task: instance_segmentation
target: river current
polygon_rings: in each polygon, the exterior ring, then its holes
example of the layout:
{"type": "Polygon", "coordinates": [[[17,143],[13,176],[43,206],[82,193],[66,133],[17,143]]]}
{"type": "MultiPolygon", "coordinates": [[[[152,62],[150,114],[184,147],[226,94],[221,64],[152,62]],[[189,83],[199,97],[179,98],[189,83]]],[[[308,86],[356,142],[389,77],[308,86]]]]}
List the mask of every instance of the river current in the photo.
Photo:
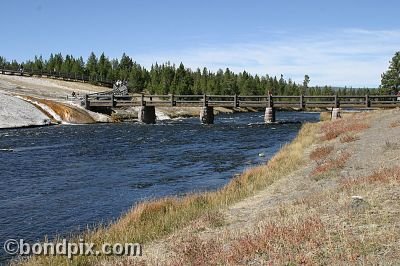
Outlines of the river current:
{"type": "Polygon", "coordinates": [[[264,163],[285,144],[293,140],[301,126],[300,122],[313,122],[319,119],[319,113],[277,112],[277,121],[286,123],[269,125],[263,124],[263,113],[243,113],[217,116],[214,125],[201,125],[198,118],[159,121],[154,125],[143,125],[131,123],[82,125],[66,125],[36,128],[0,130],[0,203],[0,264],[10,257],[4,253],[3,244],[7,239],[22,239],[32,243],[43,240],[45,236],[51,238],[58,234],[66,235],[100,223],[109,223],[131,208],[136,202],[171,195],[184,195],[190,192],[219,189],[236,174],[249,167],[264,163]]]}

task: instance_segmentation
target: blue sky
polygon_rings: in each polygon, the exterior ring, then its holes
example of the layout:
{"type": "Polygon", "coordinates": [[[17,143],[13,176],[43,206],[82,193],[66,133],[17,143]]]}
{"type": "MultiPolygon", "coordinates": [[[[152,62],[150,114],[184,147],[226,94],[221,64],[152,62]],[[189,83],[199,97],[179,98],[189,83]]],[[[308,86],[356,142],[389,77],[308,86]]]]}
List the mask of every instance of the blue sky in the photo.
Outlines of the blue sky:
{"type": "Polygon", "coordinates": [[[0,54],[8,59],[26,60],[42,54],[46,59],[52,51],[87,58],[91,50],[98,54],[102,52],[113,58],[118,58],[125,52],[140,64],[149,67],[152,63],[170,61],[178,64],[182,62],[188,67],[196,68],[205,66],[214,71],[228,67],[235,71],[245,70],[255,74],[283,75],[300,83],[306,73],[311,77],[311,85],[323,85],[365,87],[378,86],[380,82],[380,75],[387,69],[389,61],[395,52],[400,50],[400,1],[384,0],[379,1],[363,0],[344,1],[290,0],[271,1],[251,0],[212,1],[208,0],[196,1],[182,0],[160,1],[100,1],[19,0],[21,1],[4,1],[0,7],[2,26],[0,37],[0,54]]]}

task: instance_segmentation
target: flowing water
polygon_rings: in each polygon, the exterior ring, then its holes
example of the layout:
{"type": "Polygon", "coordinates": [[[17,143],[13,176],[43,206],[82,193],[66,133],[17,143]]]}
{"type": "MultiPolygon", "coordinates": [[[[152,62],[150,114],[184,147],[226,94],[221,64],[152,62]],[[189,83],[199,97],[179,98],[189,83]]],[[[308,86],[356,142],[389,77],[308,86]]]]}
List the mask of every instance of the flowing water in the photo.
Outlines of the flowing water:
{"type": "Polygon", "coordinates": [[[132,123],[58,126],[24,129],[0,130],[0,262],[10,258],[3,252],[3,242],[8,239],[23,239],[27,242],[33,243],[44,239],[46,235],[51,239],[55,234],[66,235],[100,223],[107,223],[117,218],[139,201],[171,195],[182,195],[195,191],[214,190],[226,184],[236,174],[251,166],[264,163],[286,143],[290,142],[297,134],[302,124],[292,122],[318,121],[320,115],[316,113],[277,112],[277,121],[287,121],[283,124],[263,125],[263,113],[246,113],[216,116],[215,125],[201,125],[197,118],[178,120],[162,121],[154,125],[142,125],[132,123]]]}

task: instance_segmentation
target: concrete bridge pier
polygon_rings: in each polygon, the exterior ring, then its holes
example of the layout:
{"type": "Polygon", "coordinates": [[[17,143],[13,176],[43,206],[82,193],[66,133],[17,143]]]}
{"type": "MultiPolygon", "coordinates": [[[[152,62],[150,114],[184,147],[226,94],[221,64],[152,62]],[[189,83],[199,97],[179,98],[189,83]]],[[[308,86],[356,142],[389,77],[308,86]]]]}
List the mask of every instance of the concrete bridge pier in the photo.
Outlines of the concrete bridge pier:
{"type": "Polygon", "coordinates": [[[207,106],[203,106],[200,111],[200,120],[202,124],[213,124],[214,122],[214,116],[213,107],[207,106]]]}
{"type": "Polygon", "coordinates": [[[332,108],[331,119],[331,120],[335,120],[341,118],[340,109],[341,108],[332,108]]]}
{"type": "Polygon", "coordinates": [[[273,123],[276,121],[275,118],[275,108],[273,107],[266,107],[265,112],[264,120],[266,124],[273,123]]]}
{"type": "Polygon", "coordinates": [[[155,106],[141,106],[140,108],[139,106],[138,117],[139,122],[147,124],[154,124],[156,123],[156,119],[155,106]]]}

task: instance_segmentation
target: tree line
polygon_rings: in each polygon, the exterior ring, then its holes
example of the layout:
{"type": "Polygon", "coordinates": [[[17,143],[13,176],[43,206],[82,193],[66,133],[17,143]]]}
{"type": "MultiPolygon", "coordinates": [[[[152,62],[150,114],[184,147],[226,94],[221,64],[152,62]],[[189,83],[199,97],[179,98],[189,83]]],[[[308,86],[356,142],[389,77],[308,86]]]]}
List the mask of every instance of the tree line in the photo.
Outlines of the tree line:
{"type": "Polygon", "coordinates": [[[245,71],[235,73],[228,68],[214,72],[205,67],[194,70],[186,68],[182,62],[177,66],[168,62],[160,64],[156,63],[149,69],[144,68],[130,57],[124,53],[120,59],[110,59],[103,53],[98,57],[92,52],[86,61],[81,57],[74,57],[73,55],[51,54],[49,58],[44,60],[42,56],[35,56],[33,60],[28,60],[24,62],[8,61],[0,55],[0,67],[14,69],[22,68],[27,70],[68,73],[88,76],[93,80],[127,80],[129,92],[147,92],[151,94],[177,94],[196,95],[205,94],[228,95],[238,94],[243,95],[264,95],[270,93],[274,95],[331,95],[335,94],[342,95],[361,95],[378,93],[378,89],[362,88],[335,88],[328,86],[309,86],[310,77],[305,74],[303,83],[297,83],[290,79],[285,79],[283,75],[279,77],[267,75],[253,75],[245,71]]]}

